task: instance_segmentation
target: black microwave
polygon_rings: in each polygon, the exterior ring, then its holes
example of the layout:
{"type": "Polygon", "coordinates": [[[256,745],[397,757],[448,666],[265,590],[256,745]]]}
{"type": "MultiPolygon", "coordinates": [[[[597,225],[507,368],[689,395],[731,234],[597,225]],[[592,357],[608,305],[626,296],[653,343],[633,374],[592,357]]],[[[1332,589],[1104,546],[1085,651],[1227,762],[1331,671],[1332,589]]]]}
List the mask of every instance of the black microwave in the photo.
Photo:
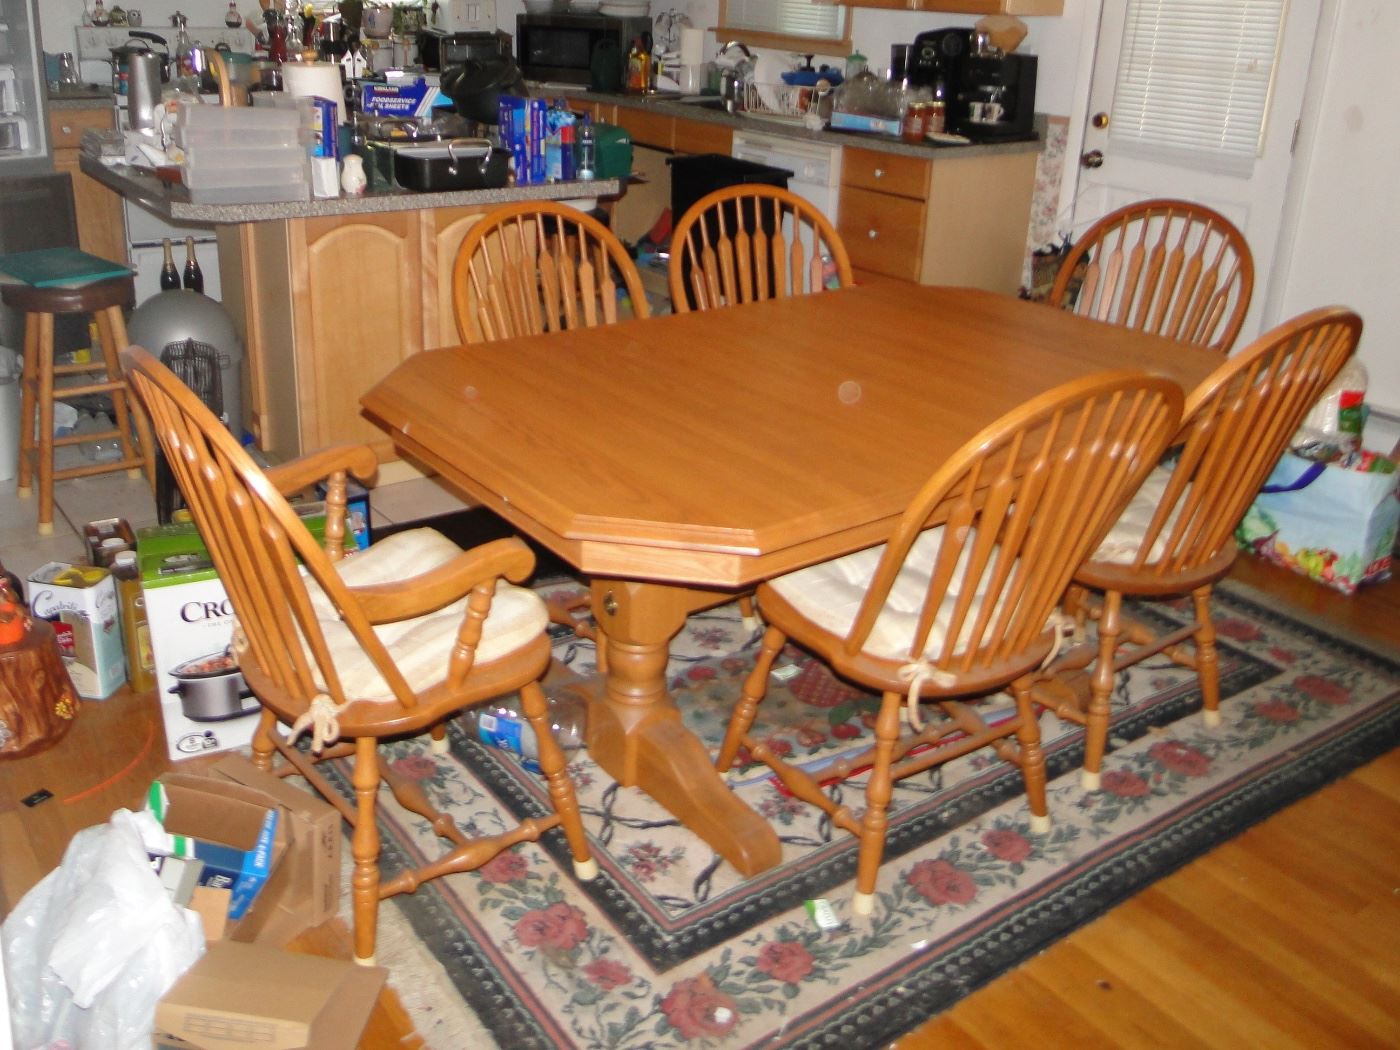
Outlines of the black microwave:
{"type": "Polygon", "coordinates": [[[420,64],[428,71],[439,71],[464,63],[469,59],[487,59],[509,55],[509,34],[490,32],[462,32],[450,33],[431,28],[419,29],[417,40],[420,64]]]}
{"type": "Polygon", "coordinates": [[[526,14],[517,15],[516,28],[517,64],[527,80],[594,86],[601,90],[620,90],[624,63],[633,40],[653,31],[649,17],[616,17],[597,14],[526,14]]]}

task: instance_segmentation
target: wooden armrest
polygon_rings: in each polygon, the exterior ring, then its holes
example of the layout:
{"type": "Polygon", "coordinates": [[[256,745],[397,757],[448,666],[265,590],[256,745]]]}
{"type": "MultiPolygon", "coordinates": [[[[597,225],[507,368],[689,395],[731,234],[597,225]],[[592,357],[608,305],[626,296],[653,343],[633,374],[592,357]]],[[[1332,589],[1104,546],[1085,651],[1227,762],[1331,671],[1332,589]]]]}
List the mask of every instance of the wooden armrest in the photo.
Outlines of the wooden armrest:
{"type": "Polygon", "coordinates": [[[512,537],[490,542],[464,552],[445,564],[415,576],[390,583],[349,588],[370,621],[375,624],[393,622],[429,613],[461,598],[482,582],[503,577],[515,583],[521,582],[534,570],[534,555],[521,539],[512,537]]]}
{"type": "Polygon", "coordinates": [[[377,470],[378,459],[369,447],[362,445],[343,444],[326,448],[297,458],[284,464],[267,468],[263,473],[284,497],[296,494],[312,483],[323,480],[336,471],[346,471],[361,481],[371,478],[377,470]]]}

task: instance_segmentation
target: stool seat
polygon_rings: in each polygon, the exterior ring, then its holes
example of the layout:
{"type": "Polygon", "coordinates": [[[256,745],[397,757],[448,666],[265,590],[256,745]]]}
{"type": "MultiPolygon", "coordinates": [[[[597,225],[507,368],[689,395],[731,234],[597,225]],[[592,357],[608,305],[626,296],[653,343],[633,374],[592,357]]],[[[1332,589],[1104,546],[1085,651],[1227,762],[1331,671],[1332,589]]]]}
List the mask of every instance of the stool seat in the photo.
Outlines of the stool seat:
{"type": "Polygon", "coordinates": [[[41,536],[53,533],[53,482],[125,469],[134,478],[144,469],[149,484],[154,485],[154,449],[149,424],[140,405],[134,399],[116,355],[128,345],[123,308],[135,303],[134,281],[129,274],[71,287],[6,284],[0,287],[0,301],[25,315],[24,367],[21,382],[21,438],[17,495],[28,498],[36,472],[39,484],[38,531],[41,536]],[[55,401],[102,394],[110,397],[115,426],[111,430],[58,437],[53,434],[55,401]],[[89,313],[95,322],[101,352],[88,360],[59,365],[54,360],[54,317],[89,313]],[[96,462],[54,469],[54,448],[114,437],[120,445],[121,457],[109,462],[96,462]],[[55,377],[68,377],[84,373],[101,373],[91,381],[56,386],[55,377]]]}
{"type": "Polygon", "coordinates": [[[78,313],[92,313],[113,307],[124,308],[134,305],[135,298],[134,279],[128,276],[109,278],[74,287],[37,287],[26,284],[6,284],[0,287],[0,299],[10,307],[24,313],[64,315],[78,313]]]}

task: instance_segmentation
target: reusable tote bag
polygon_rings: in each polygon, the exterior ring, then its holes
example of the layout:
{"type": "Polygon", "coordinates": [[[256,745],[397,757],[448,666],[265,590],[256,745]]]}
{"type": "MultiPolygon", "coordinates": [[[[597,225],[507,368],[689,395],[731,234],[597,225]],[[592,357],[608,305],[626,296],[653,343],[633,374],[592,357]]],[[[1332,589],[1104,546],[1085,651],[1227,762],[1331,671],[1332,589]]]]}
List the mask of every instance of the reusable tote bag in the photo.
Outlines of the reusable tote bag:
{"type": "Polygon", "coordinates": [[[1400,472],[1369,472],[1305,459],[1285,452],[1240,525],[1235,536],[1241,548],[1349,594],[1362,583],[1388,577],[1400,514],[1400,472]]]}

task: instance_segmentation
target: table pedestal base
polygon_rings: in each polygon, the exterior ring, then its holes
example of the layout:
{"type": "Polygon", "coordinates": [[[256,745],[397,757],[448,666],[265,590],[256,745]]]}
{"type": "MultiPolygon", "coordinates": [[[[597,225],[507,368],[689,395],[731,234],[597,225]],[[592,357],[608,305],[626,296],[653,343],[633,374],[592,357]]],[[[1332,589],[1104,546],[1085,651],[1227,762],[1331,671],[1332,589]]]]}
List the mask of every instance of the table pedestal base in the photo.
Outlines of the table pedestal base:
{"type": "Polygon", "coordinates": [[[711,591],[619,580],[593,579],[592,609],[607,638],[607,674],[590,707],[586,745],[594,761],[622,785],[640,787],[748,878],[778,864],[782,849],[771,826],[735,796],[714,768],[713,761],[699,740],[683,726],[673,698],[666,691],[665,673],[670,641],[681,629],[688,614],[728,599],[711,591]]]}

